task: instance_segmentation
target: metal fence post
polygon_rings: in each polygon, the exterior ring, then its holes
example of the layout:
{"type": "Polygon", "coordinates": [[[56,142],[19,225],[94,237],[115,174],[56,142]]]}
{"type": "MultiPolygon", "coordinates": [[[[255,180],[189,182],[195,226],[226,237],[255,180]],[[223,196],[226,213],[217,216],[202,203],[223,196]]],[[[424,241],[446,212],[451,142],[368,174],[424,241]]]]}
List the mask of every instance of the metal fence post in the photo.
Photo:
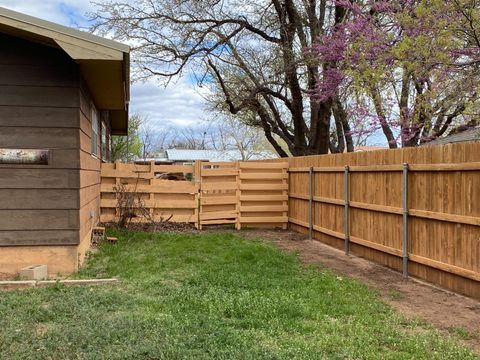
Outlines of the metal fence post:
{"type": "Polygon", "coordinates": [[[349,166],[345,166],[344,175],[344,226],[345,242],[344,246],[345,254],[349,256],[349,166]]]}
{"type": "Polygon", "coordinates": [[[308,213],[309,231],[309,239],[312,240],[313,238],[313,176],[314,172],[313,171],[313,167],[310,167],[309,170],[309,209],[308,213]]]}
{"type": "Polygon", "coordinates": [[[409,215],[408,206],[408,164],[404,162],[403,166],[402,187],[402,195],[403,217],[402,245],[403,277],[406,278],[408,277],[408,213],[409,215]]]}

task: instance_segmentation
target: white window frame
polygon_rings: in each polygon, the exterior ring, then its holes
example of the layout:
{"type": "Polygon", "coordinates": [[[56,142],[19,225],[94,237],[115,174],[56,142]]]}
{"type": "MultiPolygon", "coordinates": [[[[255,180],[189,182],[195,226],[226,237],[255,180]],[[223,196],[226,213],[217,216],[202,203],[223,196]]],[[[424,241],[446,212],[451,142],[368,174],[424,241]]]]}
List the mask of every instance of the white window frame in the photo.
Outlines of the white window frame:
{"type": "Polygon", "coordinates": [[[101,157],[104,162],[106,162],[110,161],[110,146],[109,141],[108,128],[107,124],[105,120],[102,120],[101,123],[101,157]]]}
{"type": "Polygon", "coordinates": [[[91,154],[94,156],[99,157],[99,135],[100,131],[99,122],[99,114],[94,104],[92,102],[91,125],[91,130],[92,128],[91,137],[91,154]]]}

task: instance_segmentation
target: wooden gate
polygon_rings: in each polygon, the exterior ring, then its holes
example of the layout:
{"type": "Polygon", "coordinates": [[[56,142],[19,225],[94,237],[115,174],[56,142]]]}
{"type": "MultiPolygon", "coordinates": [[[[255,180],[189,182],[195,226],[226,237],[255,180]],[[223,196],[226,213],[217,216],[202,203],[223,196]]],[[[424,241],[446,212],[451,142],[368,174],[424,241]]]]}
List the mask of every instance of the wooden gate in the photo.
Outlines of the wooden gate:
{"type": "Polygon", "coordinates": [[[256,162],[244,161],[239,163],[239,185],[240,189],[239,206],[240,227],[250,226],[261,227],[281,227],[286,230],[288,223],[288,162],[256,162]]]}
{"type": "Polygon", "coordinates": [[[199,219],[200,229],[203,225],[234,224],[236,229],[247,226],[264,227],[279,227],[286,228],[288,223],[288,162],[257,162],[241,161],[239,162],[228,162],[202,163],[200,169],[200,204],[199,219]]]}
{"type": "Polygon", "coordinates": [[[236,229],[240,229],[239,218],[239,183],[238,174],[239,176],[238,162],[202,162],[200,166],[200,199],[199,226],[201,230],[203,225],[230,224],[235,224],[236,229]]]}

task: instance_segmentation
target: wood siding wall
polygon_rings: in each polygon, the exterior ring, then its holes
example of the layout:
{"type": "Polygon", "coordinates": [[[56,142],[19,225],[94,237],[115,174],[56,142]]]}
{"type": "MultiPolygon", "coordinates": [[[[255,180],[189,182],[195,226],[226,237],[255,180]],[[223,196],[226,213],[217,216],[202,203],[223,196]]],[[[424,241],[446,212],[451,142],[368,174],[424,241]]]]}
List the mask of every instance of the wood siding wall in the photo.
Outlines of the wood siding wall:
{"type": "Polygon", "coordinates": [[[0,34],[1,51],[0,56],[0,148],[50,149],[49,165],[0,165],[0,246],[21,245],[77,245],[79,241],[79,219],[80,195],[78,191],[80,184],[79,170],[80,160],[78,149],[80,145],[79,126],[79,67],[62,51],[0,34]]]}
{"type": "MultiPolygon", "coordinates": [[[[87,88],[81,79],[78,65],[63,51],[0,34],[2,49],[0,56],[0,148],[45,149],[50,151],[49,165],[0,165],[0,246],[37,246],[70,245],[75,246],[75,261],[81,258],[90,245],[91,229],[98,222],[100,202],[100,159],[91,155],[91,107],[92,101],[87,88]]],[[[101,140],[99,131],[98,154],[100,154],[101,140]]]]}
{"type": "MultiPolygon", "coordinates": [[[[79,149],[80,155],[80,187],[79,185],[80,205],[79,217],[80,227],[80,256],[83,256],[84,251],[90,246],[91,233],[92,227],[98,223],[100,214],[100,179],[101,161],[98,157],[91,154],[92,150],[92,100],[88,90],[83,81],[80,83],[80,110],[79,114],[80,120],[80,145],[79,149]]],[[[101,155],[101,147],[100,130],[97,145],[97,154],[101,155]]],[[[101,118],[99,113],[98,119],[99,123],[99,131],[101,128],[101,118]]]]}

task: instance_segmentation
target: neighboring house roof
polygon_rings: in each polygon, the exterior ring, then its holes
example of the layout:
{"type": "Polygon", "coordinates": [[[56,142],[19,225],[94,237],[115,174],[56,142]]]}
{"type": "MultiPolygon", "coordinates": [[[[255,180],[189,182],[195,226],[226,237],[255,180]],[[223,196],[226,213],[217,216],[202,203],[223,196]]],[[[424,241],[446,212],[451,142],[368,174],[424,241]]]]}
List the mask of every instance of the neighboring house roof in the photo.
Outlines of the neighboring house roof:
{"type": "Polygon", "coordinates": [[[425,144],[426,145],[437,145],[453,143],[464,142],[476,141],[480,141],[480,126],[454,134],[450,135],[440,138],[438,138],[425,144]]]}
{"type": "MultiPolygon", "coordinates": [[[[238,150],[228,150],[224,151],[212,150],[198,150],[176,149],[169,149],[165,151],[166,155],[166,159],[169,161],[194,161],[198,160],[216,162],[227,161],[231,161],[242,160],[242,156],[238,150]]],[[[251,155],[248,160],[257,160],[273,158],[279,157],[274,152],[268,151],[260,151],[251,155]]]]}
{"type": "Polygon", "coordinates": [[[111,110],[112,128],[112,134],[126,135],[128,127],[128,105],[130,93],[130,64],[129,56],[130,48],[126,45],[85,32],[40,19],[0,7],[0,32],[16,37],[54,47],[60,48],[79,64],[82,75],[96,104],[101,110],[111,110]]]}
{"type": "Polygon", "coordinates": [[[388,149],[388,147],[376,146],[355,146],[354,148],[354,152],[372,151],[375,150],[384,150],[388,149]]]}

